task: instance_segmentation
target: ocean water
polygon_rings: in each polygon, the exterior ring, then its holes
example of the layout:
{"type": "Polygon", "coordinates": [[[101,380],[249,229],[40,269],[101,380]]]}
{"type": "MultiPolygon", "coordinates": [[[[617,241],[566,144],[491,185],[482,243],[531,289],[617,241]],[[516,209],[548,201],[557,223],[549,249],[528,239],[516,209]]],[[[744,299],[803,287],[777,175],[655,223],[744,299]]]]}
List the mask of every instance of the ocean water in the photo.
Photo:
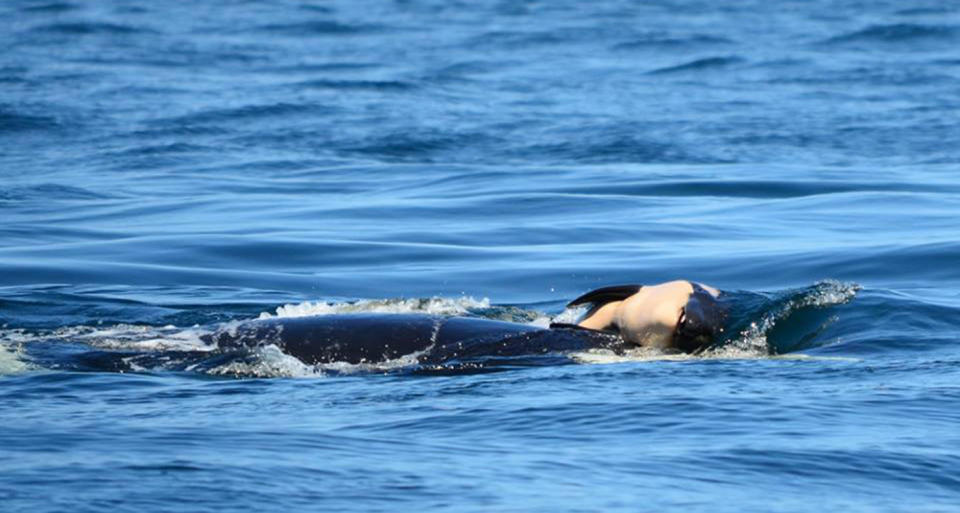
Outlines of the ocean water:
{"type": "Polygon", "coordinates": [[[960,511],[960,8],[945,1],[596,1],[374,1],[214,0],[199,2],[9,0],[0,7],[0,422],[0,511],[79,511],[872,511],[960,511]],[[548,355],[471,371],[428,371],[402,359],[381,364],[308,366],[270,346],[232,357],[200,341],[202,334],[249,318],[366,312],[472,315],[539,325],[570,318],[565,302],[600,285],[691,279],[714,285],[741,302],[729,343],[695,358],[648,352],[548,355]]]}

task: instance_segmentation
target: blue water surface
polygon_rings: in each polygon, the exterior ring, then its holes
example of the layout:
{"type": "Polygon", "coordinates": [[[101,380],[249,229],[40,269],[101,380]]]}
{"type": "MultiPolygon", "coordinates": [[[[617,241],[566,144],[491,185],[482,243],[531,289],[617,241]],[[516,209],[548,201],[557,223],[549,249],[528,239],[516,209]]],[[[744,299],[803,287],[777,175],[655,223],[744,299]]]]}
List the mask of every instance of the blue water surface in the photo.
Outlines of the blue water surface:
{"type": "Polygon", "coordinates": [[[0,421],[0,501],[2,511],[792,511],[950,512],[960,507],[960,8],[943,1],[485,1],[402,1],[214,0],[199,2],[9,0],[0,7],[0,421]],[[657,282],[681,278],[709,283],[754,306],[738,312],[730,344],[701,356],[584,354],[469,372],[420,372],[406,363],[307,366],[271,348],[226,360],[198,339],[215,328],[254,317],[377,312],[471,315],[544,325],[574,296],[607,284],[657,282]]]}

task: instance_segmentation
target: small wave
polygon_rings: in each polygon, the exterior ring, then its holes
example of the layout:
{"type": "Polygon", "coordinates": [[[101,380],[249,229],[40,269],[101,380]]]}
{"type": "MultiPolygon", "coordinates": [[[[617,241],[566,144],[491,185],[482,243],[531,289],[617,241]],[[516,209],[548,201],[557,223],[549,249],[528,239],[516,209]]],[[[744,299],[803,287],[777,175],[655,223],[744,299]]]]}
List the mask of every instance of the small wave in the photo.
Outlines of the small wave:
{"type": "Polygon", "coordinates": [[[849,192],[862,190],[862,185],[858,184],[809,182],[761,181],[760,180],[726,181],[717,180],[709,181],[689,180],[691,181],[669,181],[632,184],[628,183],[583,187],[566,191],[580,194],[667,197],[730,197],[753,198],[793,198],[849,192]]]}
{"type": "Polygon", "coordinates": [[[774,69],[778,70],[783,69],[798,69],[811,67],[813,60],[793,57],[787,57],[785,58],[778,58],[753,62],[750,64],[750,68],[755,69],[774,69]]]}
{"type": "Polygon", "coordinates": [[[340,80],[318,79],[298,82],[293,86],[304,88],[324,89],[349,90],[399,91],[411,90],[417,87],[413,84],[405,81],[387,80],[340,80]]]}
{"type": "Polygon", "coordinates": [[[311,64],[299,63],[287,65],[281,64],[265,66],[258,69],[262,71],[287,74],[288,73],[292,74],[343,72],[366,70],[381,68],[385,64],[373,62],[324,62],[311,64]]]}
{"type": "Polygon", "coordinates": [[[98,22],[74,22],[70,23],[57,23],[35,27],[33,31],[37,32],[62,34],[71,35],[85,35],[104,34],[111,35],[132,34],[155,33],[156,31],[148,28],[117,24],[98,22]]]}
{"type": "Polygon", "coordinates": [[[392,160],[415,162],[423,162],[450,155],[454,158],[464,158],[464,148],[473,148],[491,140],[489,135],[477,133],[473,134],[469,133],[447,132],[436,130],[415,132],[394,132],[354,142],[347,142],[338,150],[341,155],[348,156],[360,155],[392,160]]]}
{"type": "MultiPolygon", "coordinates": [[[[4,67],[0,68],[0,83],[9,84],[18,84],[27,83],[28,81],[25,77],[27,72],[26,68],[20,67],[14,67],[4,67]]],[[[0,117],[0,126],[6,125],[0,117]]],[[[0,111],[0,116],[2,116],[2,111],[0,111]]]]}
{"type": "Polygon", "coordinates": [[[648,74],[668,74],[695,71],[708,71],[727,68],[737,64],[745,62],[743,58],[732,56],[728,57],[712,57],[699,59],[678,65],[660,68],[648,72],[648,74]]]}
{"type": "Polygon", "coordinates": [[[260,119],[272,117],[285,117],[301,115],[329,114],[336,110],[332,107],[316,104],[275,103],[260,105],[246,105],[233,108],[204,110],[165,120],[166,122],[178,124],[196,124],[226,122],[238,120],[260,119]]]}
{"type": "Polygon", "coordinates": [[[433,297],[431,298],[411,298],[379,299],[361,300],[353,302],[332,303],[322,302],[305,302],[297,304],[290,304],[278,307],[273,314],[266,312],[260,314],[259,319],[300,317],[349,313],[423,313],[439,315],[460,315],[469,313],[475,310],[492,308],[488,299],[475,299],[471,297],[449,298],[433,297]]]}
{"type": "Polygon", "coordinates": [[[257,27],[257,31],[294,36],[329,35],[343,35],[372,33],[382,31],[384,27],[380,25],[370,24],[347,24],[334,21],[304,21],[306,22],[283,24],[274,24],[264,25],[257,27]]]}
{"type": "MultiPolygon", "coordinates": [[[[956,80],[950,73],[931,73],[908,67],[870,66],[859,66],[854,68],[832,70],[809,75],[799,75],[783,74],[775,78],[770,79],[768,83],[800,84],[809,85],[832,84],[836,85],[853,84],[861,84],[873,87],[882,85],[901,86],[943,84],[953,84],[956,80]]],[[[750,137],[734,137],[731,142],[745,142],[750,137]]],[[[759,134],[758,140],[762,140],[765,134],[759,134]]]]}
{"type": "Polygon", "coordinates": [[[873,183],[830,181],[805,181],[725,180],[718,179],[713,181],[687,180],[651,181],[639,183],[622,182],[615,185],[600,185],[571,188],[558,188],[553,191],[591,195],[645,196],[658,197],[714,197],[779,199],[800,198],[835,194],[881,192],[908,192],[928,193],[960,190],[938,184],[913,184],[907,185],[900,182],[879,182],[873,183]]]}
{"type": "Polygon", "coordinates": [[[470,47],[497,47],[515,49],[537,46],[548,45],[552,46],[567,43],[574,39],[581,32],[573,30],[561,31],[556,30],[535,32],[517,31],[505,31],[499,30],[485,33],[470,39],[465,44],[470,47]]]}
{"type": "Polygon", "coordinates": [[[161,125],[157,126],[151,126],[145,129],[130,131],[122,137],[133,140],[137,140],[169,138],[180,138],[184,136],[191,137],[210,135],[218,136],[230,134],[231,131],[223,125],[213,125],[178,123],[173,122],[166,126],[161,125]]]}
{"type": "Polygon", "coordinates": [[[937,25],[903,24],[891,24],[889,25],[874,25],[861,30],[833,37],[824,41],[825,44],[866,42],[893,43],[923,40],[951,41],[957,38],[958,28],[953,26],[937,25]]]}
{"type": "MultiPolygon", "coordinates": [[[[728,358],[772,355],[796,349],[797,342],[785,343],[771,340],[771,335],[775,329],[783,330],[787,319],[806,309],[820,309],[845,304],[851,301],[862,288],[857,284],[826,280],[818,283],[811,287],[776,300],[770,305],[765,305],[759,316],[753,315],[743,316],[739,321],[750,323],[745,326],[728,328],[736,334],[730,341],[704,352],[702,356],[728,358]]],[[[821,324],[806,330],[794,328],[793,332],[787,334],[792,339],[800,338],[806,345],[825,326],[821,324]]],[[[828,318],[826,322],[832,322],[833,318],[828,318]]],[[[818,325],[823,321],[817,320],[818,325]]]]}
{"type": "Polygon", "coordinates": [[[721,163],[722,161],[703,155],[694,154],[682,147],[674,144],[644,139],[631,135],[612,133],[603,133],[592,139],[588,136],[573,140],[561,142],[533,144],[514,151],[527,157],[531,155],[541,155],[550,161],[565,163],[573,161],[586,164],[597,164],[630,162],[635,163],[721,163]]]}
{"type": "Polygon", "coordinates": [[[38,116],[19,113],[7,106],[0,105],[0,133],[9,132],[18,132],[38,130],[46,130],[58,128],[59,124],[54,118],[46,116],[38,116]]]}
{"type": "Polygon", "coordinates": [[[334,8],[326,6],[321,5],[307,4],[302,4],[297,7],[302,10],[311,12],[327,14],[333,14],[336,12],[334,8]]]}
{"type": "Polygon", "coordinates": [[[17,201],[40,200],[46,201],[65,200],[90,200],[107,199],[111,196],[74,186],[49,183],[31,186],[8,189],[0,188],[0,201],[17,201]]]}
{"type": "Polygon", "coordinates": [[[660,50],[674,48],[682,49],[690,47],[728,45],[733,43],[731,39],[703,34],[697,34],[686,36],[668,36],[660,34],[653,34],[646,37],[620,43],[613,46],[613,50],[627,50],[650,49],[660,50]]]}
{"type": "Polygon", "coordinates": [[[50,13],[60,13],[78,9],[77,5],[65,2],[52,2],[50,3],[26,6],[20,9],[25,12],[50,13]]]}
{"type": "Polygon", "coordinates": [[[210,147],[181,142],[175,143],[151,145],[145,145],[127,149],[116,153],[125,156],[140,156],[161,155],[194,153],[200,153],[214,150],[210,147]]]}
{"type": "Polygon", "coordinates": [[[504,66],[504,62],[493,62],[478,60],[468,60],[446,65],[435,72],[440,76],[461,76],[475,74],[480,74],[489,73],[500,69],[504,66]]]}
{"type": "Polygon", "coordinates": [[[953,12],[956,9],[948,6],[939,6],[935,7],[928,7],[908,8],[896,11],[895,14],[903,16],[915,16],[938,15],[949,13],[953,12]]]}

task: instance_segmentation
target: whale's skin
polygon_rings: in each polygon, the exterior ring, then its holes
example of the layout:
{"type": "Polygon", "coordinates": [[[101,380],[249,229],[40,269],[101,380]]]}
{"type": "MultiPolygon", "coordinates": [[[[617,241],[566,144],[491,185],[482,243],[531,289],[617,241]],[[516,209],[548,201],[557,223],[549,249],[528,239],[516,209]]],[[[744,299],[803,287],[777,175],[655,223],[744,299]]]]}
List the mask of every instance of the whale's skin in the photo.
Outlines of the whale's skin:
{"type": "Polygon", "coordinates": [[[479,318],[417,314],[344,314],[255,320],[219,330],[204,338],[224,350],[274,345],[285,353],[311,365],[341,362],[353,364],[383,362],[406,356],[416,358],[417,363],[428,364],[455,361],[460,363],[491,358],[510,358],[602,348],[620,352],[626,344],[618,335],[566,325],[548,329],[524,324],[479,318]]]}

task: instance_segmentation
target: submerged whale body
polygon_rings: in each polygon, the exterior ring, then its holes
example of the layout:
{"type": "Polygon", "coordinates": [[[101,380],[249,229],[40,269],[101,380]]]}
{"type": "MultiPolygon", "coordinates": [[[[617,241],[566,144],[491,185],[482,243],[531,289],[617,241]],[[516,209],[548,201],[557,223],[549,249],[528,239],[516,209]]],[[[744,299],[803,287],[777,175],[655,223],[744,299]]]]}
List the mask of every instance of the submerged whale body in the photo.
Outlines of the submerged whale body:
{"type": "Polygon", "coordinates": [[[511,358],[549,353],[562,353],[600,348],[621,352],[628,345],[622,338],[614,334],[567,325],[555,325],[548,329],[515,323],[478,318],[441,316],[421,314],[339,314],[292,318],[268,319],[251,321],[230,329],[223,329],[204,337],[206,342],[218,345],[221,349],[246,348],[274,345],[285,353],[311,365],[341,362],[354,364],[383,362],[403,357],[413,357],[419,364],[463,363],[494,358],[511,358]]]}

